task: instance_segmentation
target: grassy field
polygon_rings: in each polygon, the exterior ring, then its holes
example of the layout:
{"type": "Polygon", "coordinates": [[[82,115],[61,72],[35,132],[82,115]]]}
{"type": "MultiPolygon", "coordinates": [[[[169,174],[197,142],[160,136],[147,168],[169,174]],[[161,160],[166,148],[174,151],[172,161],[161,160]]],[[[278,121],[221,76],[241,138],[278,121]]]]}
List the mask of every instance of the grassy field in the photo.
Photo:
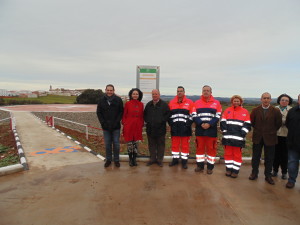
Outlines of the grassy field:
{"type": "Polygon", "coordinates": [[[53,95],[49,95],[47,96],[43,96],[36,98],[21,98],[17,97],[11,98],[5,98],[4,100],[6,104],[9,104],[10,101],[31,101],[37,101],[42,102],[39,104],[74,104],[76,101],[76,96],[65,96],[53,95]]]}

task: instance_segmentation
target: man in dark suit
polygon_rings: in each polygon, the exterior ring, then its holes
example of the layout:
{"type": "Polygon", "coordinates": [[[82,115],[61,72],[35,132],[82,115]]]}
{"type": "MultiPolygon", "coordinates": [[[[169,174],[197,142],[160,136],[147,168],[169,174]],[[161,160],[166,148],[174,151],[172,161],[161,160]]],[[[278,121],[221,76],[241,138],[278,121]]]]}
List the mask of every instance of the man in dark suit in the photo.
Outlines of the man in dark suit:
{"type": "Polygon", "coordinates": [[[165,149],[166,124],[169,118],[170,110],[168,104],[160,98],[160,94],[159,90],[155,89],[152,92],[152,101],[148,102],[144,110],[144,119],[146,123],[146,130],[147,134],[149,151],[150,155],[150,159],[146,166],[152,165],[153,163],[157,163],[161,168],[163,165],[163,161],[165,149]]]}
{"type": "Polygon", "coordinates": [[[270,106],[271,99],[271,95],[267,92],[262,94],[261,99],[262,104],[252,110],[250,117],[253,128],[253,139],[252,137],[253,144],[252,167],[252,172],[248,179],[252,180],[256,180],[258,176],[259,170],[259,166],[262,150],[264,147],[264,161],[265,169],[264,173],[266,182],[273,185],[275,184],[271,176],[272,166],[274,160],[275,150],[275,146],[277,143],[277,130],[281,127],[282,123],[282,117],[280,111],[271,105],[270,106]]]}

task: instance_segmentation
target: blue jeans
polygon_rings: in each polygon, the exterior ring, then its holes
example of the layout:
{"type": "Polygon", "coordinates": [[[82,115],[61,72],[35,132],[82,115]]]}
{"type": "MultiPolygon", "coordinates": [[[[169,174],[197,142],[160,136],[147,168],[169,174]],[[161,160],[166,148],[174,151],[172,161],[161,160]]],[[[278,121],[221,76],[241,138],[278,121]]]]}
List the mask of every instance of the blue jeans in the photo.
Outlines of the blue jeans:
{"type": "Polygon", "coordinates": [[[113,149],[114,157],[114,162],[119,161],[120,144],[119,140],[120,136],[120,129],[112,131],[103,130],[104,139],[106,151],[106,160],[108,161],[112,161],[112,151],[113,149]]]}
{"type": "Polygon", "coordinates": [[[297,175],[298,177],[299,165],[300,155],[300,151],[298,150],[289,149],[288,152],[288,171],[289,177],[288,182],[295,183],[296,181],[297,175]]]}

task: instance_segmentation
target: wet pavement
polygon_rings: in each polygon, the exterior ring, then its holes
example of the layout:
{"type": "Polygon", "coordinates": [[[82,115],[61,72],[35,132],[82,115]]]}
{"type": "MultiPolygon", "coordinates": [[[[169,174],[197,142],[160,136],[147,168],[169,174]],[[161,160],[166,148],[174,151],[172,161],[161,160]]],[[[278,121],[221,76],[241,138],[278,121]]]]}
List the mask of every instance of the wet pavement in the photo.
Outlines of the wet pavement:
{"type": "Polygon", "coordinates": [[[1,219],[0,224],[70,224],[79,225],[108,224],[113,225],[125,224],[136,225],[145,224],[149,225],[154,224],[180,225],[189,224],[263,224],[281,225],[286,224],[299,224],[300,217],[299,184],[292,190],[284,188],[286,182],[277,177],[275,185],[268,185],[261,175],[257,181],[248,180],[250,165],[242,166],[241,174],[237,179],[229,178],[224,175],[224,164],[217,165],[212,175],[193,172],[194,166],[190,165],[187,170],[183,170],[179,167],[170,168],[165,164],[163,168],[154,165],[148,167],[141,163],[135,168],[128,167],[127,163],[122,163],[120,168],[111,167],[104,169],[103,162],[72,165],[48,170],[35,169],[7,176],[0,177],[0,192],[1,200],[0,205],[1,219]]]}
{"type": "Polygon", "coordinates": [[[0,177],[0,225],[38,225],[42,224],[77,225],[95,224],[116,225],[124,224],[137,225],[143,224],[147,225],[226,224],[248,224],[263,225],[267,224],[278,225],[300,224],[300,186],[297,182],[294,189],[285,189],[286,181],[279,177],[275,179],[276,185],[267,184],[262,173],[256,181],[247,180],[251,170],[250,165],[242,165],[240,176],[236,179],[225,177],[225,164],[217,164],[212,175],[194,172],[195,164],[189,164],[188,170],[183,170],[180,166],[171,168],[166,164],[162,168],[155,165],[147,167],[144,162],[139,162],[139,166],[131,168],[126,162],[122,162],[120,169],[113,166],[105,169],[103,161],[89,153],[76,148],[75,144],[47,126],[23,110],[14,111],[17,122],[17,127],[26,156],[28,158],[30,170],[0,177]]]}

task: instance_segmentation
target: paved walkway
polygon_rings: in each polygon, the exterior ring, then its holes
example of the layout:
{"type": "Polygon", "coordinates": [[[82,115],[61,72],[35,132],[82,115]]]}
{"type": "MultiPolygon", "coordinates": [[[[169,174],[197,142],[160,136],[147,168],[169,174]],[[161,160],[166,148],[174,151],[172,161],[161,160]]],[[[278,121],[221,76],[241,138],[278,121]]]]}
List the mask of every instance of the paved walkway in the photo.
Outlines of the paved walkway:
{"type": "Polygon", "coordinates": [[[68,165],[84,164],[87,163],[96,162],[100,163],[102,161],[100,159],[89,153],[78,145],[56,131],[48,127],[29,112],[16,112],[18,111],[12,113],[16,120],[16,125],[17,131],[19,135],[21,143],[25,153],[30,169],[35,169],[36,167],[46,169],[56,168],[68,165]]]}

